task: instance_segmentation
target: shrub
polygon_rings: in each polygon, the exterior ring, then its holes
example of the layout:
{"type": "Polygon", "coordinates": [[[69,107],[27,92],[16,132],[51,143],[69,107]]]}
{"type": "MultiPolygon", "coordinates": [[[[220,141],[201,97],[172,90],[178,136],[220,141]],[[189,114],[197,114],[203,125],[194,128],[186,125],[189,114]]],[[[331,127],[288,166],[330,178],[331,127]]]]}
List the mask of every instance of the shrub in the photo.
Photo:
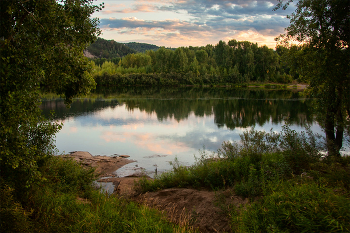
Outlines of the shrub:
{"type": "Polygon", "coordinates": [[[83,168],[78,164],[71,160],[66,160],[59,157],[52,157],[43,166],[41,171],[46,180],[38,185],[33,187],[27,196],[27,200],[22,200],[25,204],[24,209],[11,198],[11,191],[4,186],[2,187],[0,195],[1,199],[7,202],[1,202],[1,229],[7,232],[186,232],[189,225],[179,226],[169,223],[161,213],[155,210],[115,196],[108,196],[95,189],[91,184],[94,179],[93,170],[83,168]],[[25,210],[30,208],[31,212],[25,210]]]}
{"type": "Polygon", "coordinates": [[[27,211],[23,208],[21,203],[17,201],[13,195],[14,189],[10,188],[9,186],[5,184],[5,183],[0,176],[0,227],[2,232],[29,232],[32,226],[30,219],[31,212],[27,211]]]}
{"type": "Polygon", "coordinates": [[[240,214],[232,212],[232,218],[234,230],[238,232],[346,232],[350,231],[350,211],[350,200],[342,196],[337,195],[329,188],[324,187],[323,185],[319,186],[313,182],[303,181],[294,181],[282,182],[278,185],[271,186],[272,191],[262,199],[241,210],[240,214]]]}

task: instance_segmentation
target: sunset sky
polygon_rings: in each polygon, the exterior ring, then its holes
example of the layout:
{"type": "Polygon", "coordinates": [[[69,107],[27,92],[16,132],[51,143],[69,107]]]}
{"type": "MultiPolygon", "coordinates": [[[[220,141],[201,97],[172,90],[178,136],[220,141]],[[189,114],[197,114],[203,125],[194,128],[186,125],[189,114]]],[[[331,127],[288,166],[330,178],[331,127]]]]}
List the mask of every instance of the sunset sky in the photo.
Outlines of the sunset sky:
{"type": "Polygon", "coordinates": [[[100,18],[100,27],[102,31],[101,37],[108,40],[112,39],[118,42],[140,42],[175,48],[182,46],[204,46],[208,44],[216,44],[221,40],[228,42],[229,40],[234,39],[241,41],[246,40],[252,42],[257,42],[259,46],[266,45],[271,48],[275,48],[276,43],[273,39],[283,32],[289,24],[289,20],[285,17],[294,11],[295,7],[291,6],[286,10],[282,10],[272,11],[278,0],[147,0],[97,0],[94,4],[104,3],[105,8],[92,16],[100,18]]]}

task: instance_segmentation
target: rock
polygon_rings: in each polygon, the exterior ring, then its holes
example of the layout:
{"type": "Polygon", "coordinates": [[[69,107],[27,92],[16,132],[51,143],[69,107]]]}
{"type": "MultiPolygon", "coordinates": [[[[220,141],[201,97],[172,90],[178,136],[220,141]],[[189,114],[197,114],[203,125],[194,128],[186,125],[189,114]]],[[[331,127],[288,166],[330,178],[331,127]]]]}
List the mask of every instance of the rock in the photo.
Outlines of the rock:
{"type": "Polygon", "coordinates": [[[62,155],[61,157],[65,159],[72,159],[80,164],[85,167],[92,167],[96,168],[95,172],[98,176],[99,177],[105,177],[107,173],[108,175],[114,173],[116,170],[129,163],[136,162],[128,159],[127,158],[131,156],[125,155],[119,157],[103,156],[92,156],[89,152],[79,151],[75,151],[67,155],[62,155]]]}
{"type": "Polygon", "coordinates": [[[92,156],[89,152],[83,151],[73,151],[75,152],[71,152],[70,155],[73,156],[79,157],[82,158],[91,158],[92,156]]]}
{"type": "Polygon", "coordinates": [[[129,158],[131,156],[127,155],[119,155],[119,157],[124,158],[129,158]]]}

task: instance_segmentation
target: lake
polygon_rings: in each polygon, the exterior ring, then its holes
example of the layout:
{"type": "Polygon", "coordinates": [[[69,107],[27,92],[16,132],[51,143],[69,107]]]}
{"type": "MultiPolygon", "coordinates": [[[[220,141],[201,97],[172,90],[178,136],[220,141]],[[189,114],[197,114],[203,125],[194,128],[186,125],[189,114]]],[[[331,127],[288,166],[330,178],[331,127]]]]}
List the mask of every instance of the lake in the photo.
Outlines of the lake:
{"type": "Polygon", "coordinates": [[[87,151],[94,155],[129,155],[130,159],[138,161],[130,164],[117,172],[120,177],[142,169],[152,176],[156,168],[159,173],[171,169],[170,162],[177,158],[182,165],[192,165],[195,161],[195,157],[200,157],[200,153],[205,152],[209,154],[218,150],[223,141],[239,141],[241,133],[252,128],[262,131],[281,131],[283,125],[288,122],[295,131],[303,131],[305,125],[309,124],[313,132],[323,134],[322,130],[316,121],[312,111],[312,101],[303,97],[299,92],[287,90],[242,89],[220,88],[122,88],[111,90],[99,90],[87,98],[75,99],[68,110],[65,106],[62,98],[43,99],[41,108],[46,116],[54,109],[54,119],[64,124],[62,130],[56,134],[56,146],[60,153],[67,153],[73,151],[87,151]]]}

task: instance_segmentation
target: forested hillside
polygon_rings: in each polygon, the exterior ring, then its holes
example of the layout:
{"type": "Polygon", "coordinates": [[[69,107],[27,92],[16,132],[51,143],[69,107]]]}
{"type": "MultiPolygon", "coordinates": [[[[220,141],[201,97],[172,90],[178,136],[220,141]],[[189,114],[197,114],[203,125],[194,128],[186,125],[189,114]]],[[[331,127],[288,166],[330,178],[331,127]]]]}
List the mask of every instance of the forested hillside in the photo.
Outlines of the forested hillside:
{"type": "Polygon", "coordinates": [[[135,42],[131,42],[129,43],[125,43],[124,45],[132,49],[142,53],[148,51],[146,50],[151,50],[155,51],[159,49],[161,47],[152,44],[142,43],[135,42]]]}
{"type": "Polygon", "coordinates": [[[104,58],[109,59],[126,56],[128,54],[133,53],[137,53],[137,51],[126,46],[113,40],[107,40],[100,38],[98,38],[95,42],[90,45],[87,49],[92,55],[98,58],[104,58]]]}
{"type": "MultiPolygon", "coordinates": [[[[105,83],[106,75],[117,75],[125,76],[124,81],[129,79],[128,75],[135,74],[143,79],[146,77],[153,80],[140,83],[137,85],[143,85],[160,81],[165,85],[190,85],[197,84],[201,85],[222,84],[226,83],[237,84],[252,82],[267,82],[290,83],[294,80],[301,80],[298,71],[298,66],[297,62],[293,62],[293,52],[301,49],[297,47],[289,49],[278,46],[276,50],[271,49],[266,46],[259,46],[255,43],[247,41],[237,41],[233,39],[228,42],[220,41],[215,45],[210,44],[200,47],[181,47],[174,50],[162,47],[156,51],[148,49],[145,53],[128,54],[116,62],[104,60],[103,62],[95,60],[96,65],[94,71],[95,81],[99,80],[105,83]]],[[[136,75],[130,81],[119,83],[122,85],[134,85],[136,75]]],[[[119,76],[118,80],[113,81],[115,84],[121,81],[119,76]]]]}

